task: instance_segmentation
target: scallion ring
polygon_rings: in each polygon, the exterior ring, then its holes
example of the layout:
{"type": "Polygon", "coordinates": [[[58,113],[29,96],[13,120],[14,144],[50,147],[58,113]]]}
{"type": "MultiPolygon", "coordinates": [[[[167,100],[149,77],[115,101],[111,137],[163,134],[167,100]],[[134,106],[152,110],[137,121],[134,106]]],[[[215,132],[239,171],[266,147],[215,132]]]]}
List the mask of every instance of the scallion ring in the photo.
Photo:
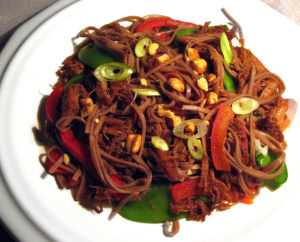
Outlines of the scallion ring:
{"type": "Polygon", "coordinates": [[[178,124],[173,130],[173,134],[178,137],[185,139],[187,139],[191,137],[200,138],[204,136],[207,133],[208,129],[206,124],[200,119],[188,119],[190,120],[186,120],[178,124]],[[184,133],[184,130],[187,124],[191,122],[194,123],[197,128],[198,132],[194,135],[193,136],[189,136],[184,133]]]}
{"type": "Polygon", "coordinates": [[[157,90],[153,89],[149,89],[145,88],[147,89],[133,89],[131,90],[137,93],[137,95],[144,96],[159,96],[161,95],[157,90]]]}
{"type": "Polygon", "coordinates": [[[131,69],[131,67],[122,63],[116,62],[110,62],[112,63],[103,64],[97,67],[94,72],[94,76],[100,81],[120,81],[125,79],[133,73],[133,69],[131,69]]]}
{"type": "Polygon", "coordinates": [[[202,159],[203,155],[203,150],[201,142],[197,138],[193,137],[189,137],[191,138],[188,138],[187,144],[190,154],[197,160],[198,160],[202,159]]]}
{"type": "Polygon", "coordinates": [[[152,40],[148,38],[145,38],[141,40],[136,44],[135,48],[135,52],[136,56],[141,57],[142,57],[148,54],[148,48],[151,43],[152,45],[152,40]]]}
{"type": "Polygon", "coordinates": [[[255,100],[251,98],[244,97],[239,99],[234,102],[233,102],[232,106],[232,110],[237,114],[248,114],[252,112],[258,108],[259,107],[259,103],[255,100]]]}
{"type": "Polygon", "coordinates": [[[165,140],[157,136],[153,136],[151,139],[151,141],[154,147],[159,149],[162,150],[166,151],[169,150],[168,144],[167,144],[165,140]]]}

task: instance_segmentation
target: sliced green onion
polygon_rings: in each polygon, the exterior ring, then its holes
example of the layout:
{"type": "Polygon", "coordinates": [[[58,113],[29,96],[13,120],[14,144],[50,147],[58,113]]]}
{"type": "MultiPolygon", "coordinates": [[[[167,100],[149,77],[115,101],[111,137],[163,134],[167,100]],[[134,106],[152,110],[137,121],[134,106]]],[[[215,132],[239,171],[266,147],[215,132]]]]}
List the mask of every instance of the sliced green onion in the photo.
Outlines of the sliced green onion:
{"type": "Polygon", "coordinates": [[[188,138],[187,144],[190,154],[197,160],[198,160],[202,159],[203,155],[203,150],[201,142],[197,138],[193,137],[189,137],[191,138],[188,138]]]}
{"type": "Polygon", "coordinates": [[[252,112],[258,108],[259,107],[259,103],[255,100],[250,98],[244,97],[246,98],[241,98],[232,103],[232,110],[237,114],[248,114],[252,112]]]}
{"type": "Polygon", "coordinates": [[[148,54],[148,48],[149,46],[152,42],[152,40],[148,38],[145,38],[141,40],[136,44],[135,48],[135,52],[138,57],[142,57],[148,54]]]}
{"type": "Polygon", "coordinates": [[[151,139],[151,141],[154,147],[158,148],[158,149],[166,151],[167,150],[169,150],[169,148],[165,140],[157,136],[153,136],[151,139]]]}
{"type": "Polygon", "coordinates": [[[131,69],[131,67],[122,63],[114,62],[110,62],[112,63],[103,64],[97,67],[94,72],[94,76],[100,81],[119,81],[123,80],[129,76],[133,73],[133,69],[131,69]]]}
{"type": "Polygon", "coordinates": [[[259,139],[255,139],[255,146],[256,156],[258,156],[260,154],[262,154],[265,158],[268,154],[268,146],[266,146],[262,147],[261,142],[259,139]]]}
{"type": "Polygon", "coordinates": [[[231,65],[230,64],[232,60],[232,56],[233,56],[230,44],[225,32],[223,32],[221,36],[220,41],[221,48],[225,61],[227,65],[231,65]]]}
{"type": "Polygon", "coordinates": [[[207,133],[208,129],[206,124],[200,119],[188,119],[190,120],[186,120],[178,124],[173,130],[173,134],[178,137],[185,139],[187,139],[191,137],[200,138],[204,136],[207,133]],[[198,132],[195,135],[191,136],[184,134],[184,130],[187,124],[191,122],[194,123],[197,128],[198,132]]]}
{"type": "Polygon", "coordinates": [[[156,90],[154,89],[132,89],[133,91],[137,93],[137,95],[144,96],[158,96],[162,95],[156,90]]]}

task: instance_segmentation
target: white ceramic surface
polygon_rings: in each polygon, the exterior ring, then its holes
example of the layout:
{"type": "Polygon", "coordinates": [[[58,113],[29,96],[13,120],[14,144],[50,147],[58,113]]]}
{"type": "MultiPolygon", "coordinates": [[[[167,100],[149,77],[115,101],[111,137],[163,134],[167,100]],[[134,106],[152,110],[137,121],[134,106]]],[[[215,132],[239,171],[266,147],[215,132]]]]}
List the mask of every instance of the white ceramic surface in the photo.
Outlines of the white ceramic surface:
{"type": "MultiPolygon", "coordinates": [[[[299,201],[300,169],[300,157],[298,151],[297,140],[299,136],[299,115],[297,115],[293,127],[285,134],[289,145],[287,152],[287,163],[289,171],[289,181],[276,192],[263,189],[252,206],[238,205],[227,211],[214,213],[208,217],[205,223],[189,222],[181,222],[181,232],[171,239],[163,236],[161,224],[146,224],[130,222],[118,216],[108,222],[109,208],[99,215],[85,209],[73,201],[70,191],[58,189],[53,178],[49,175],[43,176],[44,171],[39,162],[39,156],[42,150],[37,144],[32,131],[33,127],[38,127],[37,112],[42,96],[51,93],[50,85],[55,83],[56,79],[55,73],[64,58],[72,53],[72,38],[83,28],[90,25],[98,27],[119,18],[130,15],[142,16],[153,13],[168,15],[176,19],[203,24],[206,20],[219,25],[228,22],[220,10],[223,6],[243,27],[247,47],[264,63],[266,67],[277,74],[286,82],[287,90],[283,97],[294,97],[300,104],[300,99],[297,93],[298,72],[299,66],[295,57],[300,56],[299,42],[300,30],[298,26],[259,1],[187,1],[183,3],[153,0],[147,4],[137,1],[116,1],[112,2],[96,1],[79,1],[57,13],[39,26],[16,51],[4,72],[1,82],[0,118],[1,175],[18,206],[18,209],[28,217],[28,222],[33,224],[48,237],[55,241],[198,241],[250,241],[257,240],[280,241],[288,235],[296,235],[298,229],[292,217],[299,217],[300,211],[294,208],[295,201],[299,201]]],[[[8,205],[1,204],[3,214],[8,205]]]]}

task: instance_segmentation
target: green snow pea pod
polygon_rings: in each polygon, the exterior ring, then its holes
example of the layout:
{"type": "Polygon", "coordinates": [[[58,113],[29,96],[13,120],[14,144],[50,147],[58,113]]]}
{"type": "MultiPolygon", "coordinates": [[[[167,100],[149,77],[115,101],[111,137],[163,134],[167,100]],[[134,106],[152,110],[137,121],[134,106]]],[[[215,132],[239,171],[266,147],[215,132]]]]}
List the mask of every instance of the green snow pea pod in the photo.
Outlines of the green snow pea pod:
{"type": "Polygon", "coordinates": [[[182,37],[186,35],[187,34],[195,34],[196,31],[202,29],[200,28],[192,28],[188,29],[183,29],[178,31],[176,35],[176,37],[182,37]]]}
{"type": "MultiPolygon", "coordinates": [[[[178,214],[171,212],[170,207],[171,198],[170,183],[166,181],[153,181],[147,193],[139,200],[127,202],[121,209],[119,212],[120,215],[129,220],[137,222],[152,223],[163,223],[167,221],[172,221],[178,219],[186,218],[188,215],[188,213],[180,213],[178,214]]],[[[116,206],[118,202],[113,201],[113,205],[116,206]]]]}
{"type": "Polygon", "coordinates": [[[224,69],[224,85],[225,89],[234,93],[236,93],[237,92],[236,83],[233,77],[228,73],[226,69],[224,69]]]}
{"type": "MultiPolygon", "coordinates": [[[[256,162],[259,167],[264,167],[271,163],[273,161],[277,159],[279,157],[272,151],[270,149],[266,157],[261,154],[259,154],[256,158],[256,162]]],[[[283,172],[277,177],[271,180],[273,180],[277,182],[277,183],[281,185],[285,183],[287,181],[288,177],[288,172],[286,164],[285,163],[283,172]]],[[[278,169],[276,169],[271,173],[273,173],[278,169]]]]}
{"type": "Polygon", "coordinates": [[[64,88],[66,88],[71,85],[77,83],[82,82],[80,81],[84,80],[85,76],[85,72],[84,74],[83,72],[79,74],[72,77],[64,86],[64,88]]]}
{"type": "Polygon", "coordinates": [[[104,49],[93,43],[91,43],[81,48],[78,54],[78,57],[80,61],[81,61],[85,64],[95,69],[97,67],[100,65],[112,62],[122,62],[118,57],[110,53],[104,49]]]}

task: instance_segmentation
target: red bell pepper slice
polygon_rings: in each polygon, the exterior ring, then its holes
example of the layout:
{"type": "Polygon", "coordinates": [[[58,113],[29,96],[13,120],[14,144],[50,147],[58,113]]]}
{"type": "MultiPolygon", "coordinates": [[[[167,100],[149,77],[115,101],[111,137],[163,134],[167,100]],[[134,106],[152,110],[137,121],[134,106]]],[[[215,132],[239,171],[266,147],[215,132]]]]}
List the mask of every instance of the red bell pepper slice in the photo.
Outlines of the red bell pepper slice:
{"type": "MultiPolygon", "coordinates": [[[[52,151],[50,156],[52,156],[50,157],[56,161],[63,155],[60,151],[55,149],[55,150],[52,151]]],[[[69,171],[67,171],[61,168],[57,168],[55,172],[56,173],[58,173],[67,175],[71,175],[73,174],[69,171]]],[[[49,163],[50,168],[55,164],[50,160],[49,163]]]]}
{"type": "MultiPolygon", "coordinates": [[[[252,196],[246,195],[247,196],[239,201],[242,203],[247,204],[249,205],[254,203],[254,198],[250,197],[252,196]]],[[[247,186],[250,191],[254,193],[255,191],[255,189],[251,187],[247,186]]]]}
{"type": "Polygon", "coordinates": [[[75,157],[83,166],[87,171],[97,179],[100,180],[95,168],[93,162],[89,148],[84,144],[79,141],[74,135],[72,130],[70,129],[62,133],[60,130],[60,135],[65,148],[69,151],[71,155],[75,157]]]}
{"type": "Polygon", "coordinates": [[[235,115],[235,114],[230,106],[226,104],[222,104],[218,112],[212,128],[211,141],[211,152],[213,160],[214,165],[217,170],[229,171],[232,169],[231,168],[227,159],[225,151],[225,141],[227,134],[228,128],[235,115]]]}
{"type": "Polygon", "coordinates": [[[247,149],[249,148],[249,144],[247,134],[245,128],[243,128],[243,132],[245,133],[245,138],[242,139],[242,141],[247,149]]]}
{"type": "MultiPolygon", "coordinates": [[[[89,148],[84,144],[79,141],[74,135],[71,129],[68,130],[62,133],[60,130],[60,135],[63,143],[65,147],[78,161],[82,163],[83,167],[92,175],[97,179],[100,180],[100,178],[94,166],[91,154],[89,148]]],[[[123,185],[125,183],[116,175],[111,175],[112,180],[117,184],[119,185],[123,185]]],[[[119,200],[126,196],[127,194],[118,193],[114,195],[117,200],[119,200]]]]}
{"type": "Polygon", "coordinates": [[[75,186],[81,183],[81,178],[80,178],[76,181],[73,179],[71,178],[74,176],[67,176],[69,181],[70,186],[75,186]]]}
{"type": "Polygon", "coordinates": [[[178,202],[178,201],[194,195],[210,195],[208,194],[204,194],[203,189],[199,186],[200,178],[194,178],[196,179],[191,179],[180,183],[173,186],[171,188],[172,200],[173,198],[174,202],[178,202]]]}
{"type": "Polygon", "coordinates": [[[191,26],[191,28],[196,28],[200,26],[198,25],[193,23],[180,21],[181,20],[175,20],[168,18],[155,18],[157,19],[153,19],[146,21],[139,26],[136,30],[136,32],[142,32],[145,30],[150,30],[155,32],[159,32],[159,30],[163,27],[168,27],[172,29],[176,29],[178,27],[177,24],[182,24],[186,26],[191,26]],[[171,23],[173,22],[174,24],[171,23]]]}
{"type": "Polygon", "coordinates": [[[61,86],[59,86],[55,88],[49,96],[46,103],[46,111],[47,115],[52,122],[54,123],[59,119],[60,115],[59,110],[58,112],[57,107],[62,96],[64,92],[64,88],[61,86]]]}

